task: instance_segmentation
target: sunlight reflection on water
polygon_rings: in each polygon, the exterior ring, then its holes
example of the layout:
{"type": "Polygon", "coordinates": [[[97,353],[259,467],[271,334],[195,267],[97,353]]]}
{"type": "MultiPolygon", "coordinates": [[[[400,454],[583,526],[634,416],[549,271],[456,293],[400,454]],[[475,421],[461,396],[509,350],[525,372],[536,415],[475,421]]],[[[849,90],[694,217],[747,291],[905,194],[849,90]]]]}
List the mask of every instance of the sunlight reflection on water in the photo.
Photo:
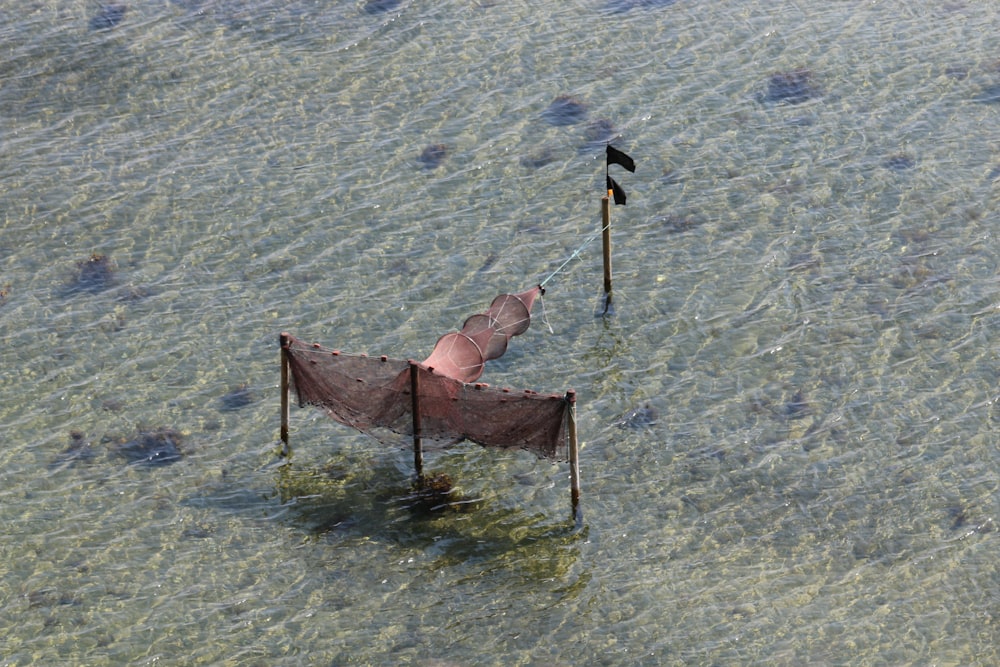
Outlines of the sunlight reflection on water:
{"type": "Polygon", "coordinates": [[[993,6],[817,3],[799,5],[574,2],[543,10],[524,3],[397,3],[186,0],[132,5],[111,29],[91,30],[92,4],[43,2],[0,6],[0,120],[3,136],[0,324],[6,334],[0,369],[0,419],[9,435],[4,453],[1,612],[10,663],[214,663],[625,664],[990,661],[996,582],[998,363],[994,335],[1000,316],[995,210],[997,161],[986,130],[996,122],[997,65],[987,36],[999,17],[993,6]],[[593,318],[602,280],[596,243],[552,280],[539,322],[487,371],[490,384],[579,393],[586,529],[570,531],[565,466],[464,445],[429,460],[483,503],[471,512],[417,519],[399,503],[409,484],[409,456],[380,447],[308,411],[293,412],[293,463],[275,468],[279,330],[346,350],[418,358],[499,292],[529,288],[559,266],[599,224],[603,164],[591,138],[610,124],[639,168],[621,178],[630,202],[613,210],[616,317],[593,318]],[[125,464],[114,445],[159,427],[177,429],[185,456],[161,468],[125,464]],[[583,102],[567,124],[546,122],[545,108],[563,94],[583,102]],[[94,255],[108,257],[109,277],[68,290],[94,255]],[[617,425],[630,410],[649,404],[659,416],[652,424],[617,425]],[[440,143],[440,165],[421,164],[421,151],[440,143]],[[228,409],[224,396],[243,390],[246,402],[228,409]],[[72,456],[82,436],[95,455],[72,456]]]}

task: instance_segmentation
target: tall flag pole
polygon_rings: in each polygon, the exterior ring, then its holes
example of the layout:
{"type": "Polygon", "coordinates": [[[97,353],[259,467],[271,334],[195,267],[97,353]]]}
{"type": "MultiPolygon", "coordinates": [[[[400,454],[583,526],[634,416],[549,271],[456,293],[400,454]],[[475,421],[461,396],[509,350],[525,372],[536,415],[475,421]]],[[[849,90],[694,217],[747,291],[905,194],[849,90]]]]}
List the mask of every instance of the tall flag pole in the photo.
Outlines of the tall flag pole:
{"type": "Polygon", "coordinates": [[[610,175],[610,164],[618,164],[630,172],[635,172],[635,162],[630,156],[612,146],[608,143],[606,147],[606,175],[607,193],[602,199],[602,223],[604,282],[604,298],[602,315],[613,314],[612,301],[612,288],[610,212],[610,203],[613,198],[615,205],[626,205],[627,196],[624,190],[610,175]]]}

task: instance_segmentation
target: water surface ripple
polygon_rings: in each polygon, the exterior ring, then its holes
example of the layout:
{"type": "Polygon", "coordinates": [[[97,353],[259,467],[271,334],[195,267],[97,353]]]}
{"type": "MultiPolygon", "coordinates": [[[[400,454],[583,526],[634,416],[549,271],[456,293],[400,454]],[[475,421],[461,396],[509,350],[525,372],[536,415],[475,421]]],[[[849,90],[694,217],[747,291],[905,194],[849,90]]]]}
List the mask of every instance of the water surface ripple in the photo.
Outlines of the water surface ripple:
{"type": "Polygon", "coordinates": [[[7,664],[461,665],[482,664],[988,664],[998,662],[1000,399],[1000,242],[997,237],[999,65],[994,38],[1000,9],[990,3],[721,2],[576,0],[558,3],[386,0],[185,0],[115,3],[0,0],[0,422],[8,439],[0,455],[0,662],[7,664]],[[566,465],[465,445],[428,455],[427,467],[450,475],[475,502],[471,511],[419,518],[406,509],[411,456],[346,430],[309,410],[293,410],[291,466],[274,466],[279,417],[277,336],[281,330],[340,349],[418,359],[500,292],[525,290],[547,276],[599,228],[603,141],[609,136],[638,162],[637,172],[620,176],[629,205],[613,209],[616,316],[594,318],[602,283],[599,244],[591,244],[550,282],[536,322],[482,378],[490,384],[579,393],[585,528],[571,530],[566,465]],[[562,95],[583,103],[555,116],[545,110],[562,95]]]}

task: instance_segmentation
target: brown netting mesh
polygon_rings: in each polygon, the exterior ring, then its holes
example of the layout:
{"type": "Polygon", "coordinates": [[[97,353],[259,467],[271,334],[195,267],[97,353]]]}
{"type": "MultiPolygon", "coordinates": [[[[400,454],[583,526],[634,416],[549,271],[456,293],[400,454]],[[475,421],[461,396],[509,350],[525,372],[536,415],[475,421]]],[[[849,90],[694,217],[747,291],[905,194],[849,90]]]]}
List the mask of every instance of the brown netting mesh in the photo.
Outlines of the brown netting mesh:
{"type": "MultiPolygon", "coordinates": [[[[547,458],[565,459],[567,398],[563,395],[501,389],[480,383],[468,384],[434,372],[422,364],[413,363],[412,367],[418,374],[418,400],[422,438],[449,444],[467,439],[485,446],[527,449],[547,458]]],[[[291,379],[300,404],[320,407],[336,421],[377,437],[380,428],[397,434],[413,436],[413,422],[410,363],[406,361],[345,354],[302,342],[286,334],[285,341],[291,379]]]]}
{"type": "Polygon", "coordinates": [[[498,295],[487,312],[468,318],[460,332],[443,335],[429,358],[421,363],[345,354],[300,341],[288,334],[282,335],[291,377],[300,405],[317,405],[338,422],[378,437],[383,429],[399,435],[413,436],[413,402],[411,373],[417,373],[417,397],[421,439],[447,444],[467,439],[484,446],[527,449],[546,458],[566,459],[568,401],[564,395],[494,388],[482,383],[471,384],[482,372],[485,361],[502,356],[510,337],[525,332],[530,322],[530,309],[541,288],[535,288],[519,294],[498,295]]]}

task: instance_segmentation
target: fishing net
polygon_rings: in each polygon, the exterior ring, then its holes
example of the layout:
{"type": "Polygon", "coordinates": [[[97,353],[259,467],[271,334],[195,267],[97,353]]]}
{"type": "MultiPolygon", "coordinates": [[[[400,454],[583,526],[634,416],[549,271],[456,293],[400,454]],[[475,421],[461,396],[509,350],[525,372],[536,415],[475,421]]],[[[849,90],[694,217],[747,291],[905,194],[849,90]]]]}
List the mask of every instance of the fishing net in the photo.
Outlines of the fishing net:
{"type": "Polygon", "coordinates": [[[441,374],[466,383],[472,382],[481,376],[486,361],[500,357],[506,350],[509,339],[526,331],[530,324],[530,312],[535,299],[543,291],[540,286],[518,294],[503,294],[496,297],[486,313],[474,315],[466,320],[461,331],[446,334],[439,339],[430,357],[423,361],[423,365],[441,374]]]}
{"type": "Polygon", "coordinates": [[[483,446],[526,449],[551,459],[566,459],[568,401],[567,396],[496,388],[472,382],[481,375],[485,362],[503,355],[510,337],[524,332],[530,324],[530,309],[541,288],[537,287],[519,294],[506,294],[496,297],[487,312],[471,316],[460,330],[440,337],[431,355],[422,363],[379,357],[346,354],[301,341],[288,334],[282,334],[282,343],[299,404],[321,407],[334,420],[384,440],[383,432],[413,436],[415,406],[420,438],[445,445],[468,439],[483,446]]]}

